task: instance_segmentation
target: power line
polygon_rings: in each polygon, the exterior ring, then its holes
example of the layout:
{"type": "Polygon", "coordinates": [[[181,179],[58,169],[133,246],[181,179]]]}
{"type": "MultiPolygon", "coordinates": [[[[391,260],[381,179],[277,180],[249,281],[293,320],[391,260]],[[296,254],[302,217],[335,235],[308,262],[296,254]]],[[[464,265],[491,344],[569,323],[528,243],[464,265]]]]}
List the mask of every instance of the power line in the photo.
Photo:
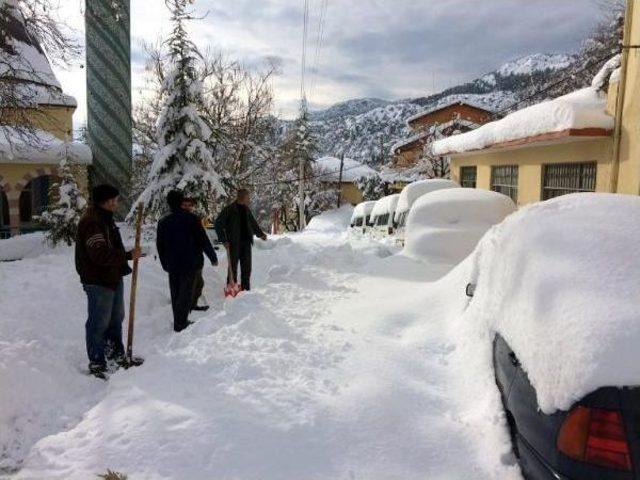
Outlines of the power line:
{"type": "Polygon", "coordinates": [[[306,95],[305,88],[306,63],[307,49],[308,32],[309,14],[309,0],[303,0],[303,29],[302,44],[301,67],[301,99],[304,99],[306,95]]]}
{"type": "MultiPolygon", "coordinates": [[[[298,183],[300,180],[297,178],[293,179],[267,182],[248,184],[248,186],[254,187],[281,184],[285,184],[298,183]]],[[[340,174],[340,169],[335,171],[329,171],[314,175],[306,177],[304,181],[331,175],[340,174]]],[[[361,168],[361,165],[354,165],[354,166],[342,169],[343,173],[347,171],[352,170],[357,168],[361,168]]]]}
{"type": "Polygon", "coordinates": [[[310,94],[312,96],[314,95],[318,77],[318,70],[320,62],[320,56],[324,41],[324,36],[326,17],[328,6],[328,0],[321,0],[320,13],[318,24],[316,46],[312,71],[313,74],[311,83],[310,94]]]}

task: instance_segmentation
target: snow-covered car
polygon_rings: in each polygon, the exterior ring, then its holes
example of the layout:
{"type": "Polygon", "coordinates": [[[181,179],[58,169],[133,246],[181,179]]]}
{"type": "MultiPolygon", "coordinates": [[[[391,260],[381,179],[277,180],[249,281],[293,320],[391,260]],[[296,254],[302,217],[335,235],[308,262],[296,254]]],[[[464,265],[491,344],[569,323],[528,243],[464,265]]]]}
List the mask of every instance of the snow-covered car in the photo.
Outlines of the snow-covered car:
{"type": "Polygon", "coordinates": [[[493,333],[493,361],[496,381],[504,407],[514,450],[526,478],[537,480],[555,479],[612,480],[640,478],[640,296],[640,214],[640,197],[600,194],[577,194],[562,197],[526,208],[512,216],[482,240],[473,277],[476,288],[468,308],[474,322],[486,326],[493,333]]]}
{"type": "Polygon", "coordinates": [[[404,233],[407,217],[411,208],[417,199],[424,195],[434,191],[453,188],[458,188],[461,186],[452,180],[444,179],[428,179],[411,183],[404,188],[401,193],[398,202],[395,213],[396,233],[398,240],[402,243],[404,239],[404,233]]]}
{"type": "Polygon", "coordinates": [[[377,201],[366,201],[358,204],[354,209],[351,219],[350,226],[353,231],[361,231],[363,234],[371,225],[370,220],[370,216],[373,209],[377,201]]]}
{"type": "Polygon", "coordinates": [[[382,198],[376,202],[371,213],[371,220],[372,226],[371,231],[374,237],[383,237],[392,234],[395,228],[394,217],[400,194],[392,194],[382,198]]]}
{"type": "Polygon", "coordinates": [[[414,204],[407,218],[404,253],[431,262],[447,263],[453,265],[458,263],[471,254],[482,237],[491,227],[499,223],[516,210],[514,202],[507,196],[491,191],[476,189],[451,188],[432,192],[419,198],[414,204]]]}

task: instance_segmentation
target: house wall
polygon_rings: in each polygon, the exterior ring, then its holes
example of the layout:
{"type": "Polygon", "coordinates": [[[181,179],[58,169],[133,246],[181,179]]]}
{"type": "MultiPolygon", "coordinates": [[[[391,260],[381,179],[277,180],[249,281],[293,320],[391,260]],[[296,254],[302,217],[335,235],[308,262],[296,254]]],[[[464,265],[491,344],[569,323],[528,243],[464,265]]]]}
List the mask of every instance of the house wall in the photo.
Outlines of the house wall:
{"type": "Polygon", "coordinates": [[[349,203],[355,206],[363,201],[363,196],[361,191],[357,188],[355,184],[351,183],[343,182],[341,185],[341,199],[342,203],[349,203]]]}
{"type": "Polygon", "coordinates": [[[489,112],[466,105],[451,105],[451,106],[424,116],[410,123],[410,127],[416,131],[435,124],[442,124],[450,121],[458,117],[478,124],[483,124],[491,120],[491,116],[489,112]]]}
{"type": "Polygon", "coordinates": [[[399,167],[410,167],[416,165],[423,151],[423,145],[420,143],[416,143],[416,145],[409,149],[402,151],[394,156],[394,166],[399,167]]]}
{"type": "MultiPolygon", "coordinates": [[[[640,51],[636,48],[629,50],[627,71],[625,96],[623,109],[619,169],[617,188],[618,193],[632,194],[636,195],[640,194],[640,51]]],[[[628,42],[630,46],[640,44],[640,3],[635,2],[628,42]]]]}
{"type": "Polygon", "coordinates": [[[573,163],[595,161],[597,165],[596,192],[608,192],[611,175],[611,159],[612,142],[610,138],[595,139],[559,144],[490,152],[455,156],[451,161],[451,176],[454,181],[460,182],[460,166],[477,166],[477,188],[491,190],[491,167],[501,165],[518,165],[518,206],[542,200],[543,165],[555,163],[573,163]]]}
{"type": "Polygon", "coordinates": [[[37,109],[31,109],[12,116],[10,112],[6,112],[5,120],[9,123],[23,123],[25,115],[30,127],[38,128],[48,132],[62,140],[72,139],[73,130],[72,118],[75,108],[73,107],[51,106],[41,106],[37,109]]]}

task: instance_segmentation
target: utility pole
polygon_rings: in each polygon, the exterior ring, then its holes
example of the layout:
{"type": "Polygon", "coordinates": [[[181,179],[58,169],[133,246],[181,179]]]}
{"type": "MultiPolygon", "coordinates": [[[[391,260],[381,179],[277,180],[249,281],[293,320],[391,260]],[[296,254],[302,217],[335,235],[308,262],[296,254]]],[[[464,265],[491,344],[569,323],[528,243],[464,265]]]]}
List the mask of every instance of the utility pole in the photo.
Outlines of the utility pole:
{"type": "Polygon", "coordinates": [[[338,190],[337,207],[339,208],[341,207],[342,185],[343,172],[344,162],[344,153],[342,153],[340,157],[340,167],[339,171],[338,190]]]}
{"type": "Polygon", "coordinates": [[[299,229],[300,231],[304,229],[306,225],[305,210],[305,195],[304,186],[305,164],[305,160],[304,155],[300,155],[299,166],[299,229]]]}

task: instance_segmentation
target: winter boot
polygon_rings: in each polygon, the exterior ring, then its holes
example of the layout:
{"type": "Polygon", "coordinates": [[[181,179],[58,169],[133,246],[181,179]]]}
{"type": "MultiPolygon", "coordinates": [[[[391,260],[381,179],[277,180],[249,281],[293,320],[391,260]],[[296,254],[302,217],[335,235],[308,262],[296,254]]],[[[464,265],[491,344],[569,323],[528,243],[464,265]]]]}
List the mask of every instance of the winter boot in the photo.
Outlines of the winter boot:
{"type": "Polygon", "coordinates": [[[89,365],[89,374],[101,379],[106,380],[108,379],[107,374],[107,367],[106,363],[102,362],[91,362],[89,365]]]}

